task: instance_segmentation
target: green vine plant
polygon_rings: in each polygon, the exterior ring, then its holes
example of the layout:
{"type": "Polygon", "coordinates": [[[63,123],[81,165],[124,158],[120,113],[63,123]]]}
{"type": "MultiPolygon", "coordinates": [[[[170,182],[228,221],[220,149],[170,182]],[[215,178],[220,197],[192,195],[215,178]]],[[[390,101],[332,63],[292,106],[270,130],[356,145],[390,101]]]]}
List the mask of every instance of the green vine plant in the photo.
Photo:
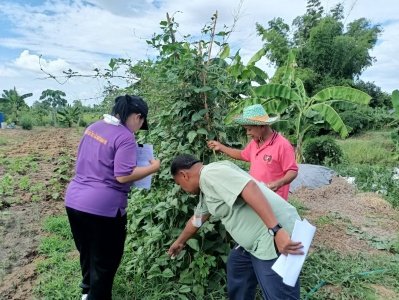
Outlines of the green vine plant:
{"type": "Polygon", "coordinates": [[[139,61],[134,64],[131,60],[121,59],[112,59],[109,64],[110,70],[106,70],[102,76],[110,76],[120,70],[125,70],[129,87],[123,89],[110,85],[106,91],[107,95],[103,102],[104,108],[108,107],[115,95],[122,93],[138,94],[148,101],[150,112],[150,129],[146,135],[138,137],[139,142],[153,143],[156,156],[163,162],[161,171],[153,179],[151,191],[133,190],[130,196],[128,210],[129,221],[124,264],[125,277],[133,281],[147,279],[150,286],[159,285],[158,291],[164,292],[160,299],[204,299],[204,294],[211,299],[222,299],[225,295],[225,264],[232,241],[221,223],[212,219],[203,226],[197,236],[188,241],[186,248],[174,261],[165,253],[192,214],[198,199],[184,193],[174,184],[169,171],[170,162],[177,154],[186,153],[194,154],[206,163],[219,159],[206,145],[207,140],[214,139],[227,143],[242,136],[242,131],[225,126],[225,118],[242,94],[252,93],[251,82],[255,81],[264,85],[268,78],[267,74],[255,65],[264,54],[263,50],[258,51],[245,65],[238,50],[233,55],[227,40],[232,30],[225,26],[222,31],[217,30],[218,13],[212,15],[210,23],[204,26],[198,38],[178,34],[179,24],[168,14],[166,20],[160,22],[160,33],[155,34],[146,43],[158,52],[155,58],[139,61]]]}

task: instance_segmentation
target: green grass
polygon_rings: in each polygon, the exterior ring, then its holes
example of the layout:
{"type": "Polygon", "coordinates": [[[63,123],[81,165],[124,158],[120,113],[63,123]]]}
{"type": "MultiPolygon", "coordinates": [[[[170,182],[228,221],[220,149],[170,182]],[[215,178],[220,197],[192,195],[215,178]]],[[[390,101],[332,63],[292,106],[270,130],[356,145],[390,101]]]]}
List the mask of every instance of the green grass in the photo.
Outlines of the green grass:
{"type": "Polygon", "coordinates": [[[39,299],[79,299],[80,292],[79,284],[81,280],[80,273],[79,259],[77,255],[72,255],[75,246],[73,242],[68,221],[66,215],[50,217],[44,220],[43,229],[47,232],[47,236],[43,237],[39,246],[38,252],[43,259],[39,261],[36,268],[38,274],[38,279],[34,290],[39,299]]]}
{"type": "Polygon", "coordinates": [[[290,197],[288,200],[290,204],[294,206],[297,210],[299,215],[302,217],[309,210],[298,198],[291,196],[290,197]]]}
{"type": "MultiPolygon", "coordinates": [[[[399,296],[399,254],[390,255],[386,252],[382,252],[377,256],[363,254],[343,255],[333,250],[322,248],[318,248],[308,256],[301,274],[301,299],[379,299],[372,285],[381,285],[399,296]]],[[[44,222],[43,229],[49,234],[43,239],[38,252],[45,258],[37,265],[38,281],[34,291],[39,299],[79,299],[80,291],[79,285],[81,278],[78,257],[75,251],[71,251],[74,247],[67,219],[65,215],[47,218],[44,222]]],[[[131,270],[127,270],[130,250],[126,244],[126,252],[114,282],[113,293],[113,300],[147,300],[192,299],[189,294],[177,296],[173,291],[173,287],[179,286],[188,291],[191,286],[175,282],[170,282],[166,279],[149,279],[127,274],[132,274],[131,270]]],[[[207,299],[221,300],[226,298],[224,289],[222,288],[211,295],[207,295],[207,299]]],[[[320,223],[324,224],[329,223],[335,217],[330,215],[325,218],[320,218],[320,223]]],[[[398,240],[393,242],[390,251],[397,254],[399,235],[398,240]]],[[[304,207],[294,201],[297,207],[304,207]]],[[[257,299],[261,299],[258,295],[257,299]]]]}
{"type": "Polygon", "coordinates": [[[343,255],[333,250],[329,249],[318,248],[310,254],[305,263],[302,271],[301,280],[302,299],[378,299],[376,292],[372,287],[372,284],[382,285],[387,289],[399,296],[399,256],[381,254],[377,256],[363,254],[343,255]]]}
{"type": "Polygon", "coordinates": [[[390,132],[380,131],[371,131],[359,136],[344,140],[337,141],[344,153],[345,162],[339,165],[332,166],[341,176],[351,176],[356,178],[355,182],[358,189],[362,191],[367,191],[376,192],[380,194],[395,207],[399,207],[399,180],[392,179],[393,173],[393,168],[398,166],[397,153],[395,150],[395,146],[390,137],[390,132]]]}
{"type": "Polygon", "coordinates": [[[380,131],[371,131],[356,137],[352,137],[345,140],[337,140],[338,145],[341,147],[344,153],[344,159],[351,164],[380,164],[393,166],[397,165],[397,160],[394,155],[395,153],[395,146],[390,137],[390,132],[380,131]]]}
{"type": "Polygon", "coordinates": [[[4,146],[8,144],[8,140],[6,138],[2,137],[0,137],[0,146],[4,146]]]}

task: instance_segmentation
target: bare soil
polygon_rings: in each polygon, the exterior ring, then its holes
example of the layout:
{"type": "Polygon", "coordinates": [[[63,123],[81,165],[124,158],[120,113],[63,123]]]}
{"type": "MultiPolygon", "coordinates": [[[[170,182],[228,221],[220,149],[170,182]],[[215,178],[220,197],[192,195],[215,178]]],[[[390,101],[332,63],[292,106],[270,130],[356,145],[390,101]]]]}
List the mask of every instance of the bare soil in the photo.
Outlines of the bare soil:
{"type": "MultiPolygon", "coordinates": [[[[399,230],[399,211],[393,209],[387,202],[377,195],[372,193],[359,193],[354,186],[350,185],[343,178],[335,177],[330,185],[315,190],[301,189],[295,192],[291,197],[296,198],[305,207],[304,216],[312,223],[318,225],[313,246],[321,246],[345,253],[367,252],[372,253],[380,253],[375,244],[382,244],[396,237],[399,230]]],[[[33,299],[33,290],[37,276],[35,267],[39,259],[37,249],[40,239],[44,234],[41,229],[42,222],[47,216],[58,215],[64,210],[62,201],[54,201],[42,191],[40,201],[33,201],[32,194],[18,189],[14,192],[18,197],[17,202],[9,199],[0,199],[6,205],[0,205],[0,299],[33,299]]],[[[60,155],[75,155],[81,133],[76,129],[44,128],[36,128],[30,132],[18,129],[12,130],[0,130],[0,136],[8,141],[6,145],[0,146],[0,155],[11,158],[16,157],[35,156],[38,160],[39,168],[34,172],[28,172],[32,184],[39,183],[47,183],[53,175],[56,166],[56,162],[60,155]]],[[[399,297],[395,292],[379,285],[371,286],[382,299],[398,299],[399,297]]],[[[5,168],[0,165],[0,181],[5,174],[5,168]]],[[[334,289],[334,286],[326,286],[325,289],[334,289]]]]}
{"type": "MultiPolygon", "coordinates": [[[[7,141],[5,145],[0,146],[0,155],[6,159],[10,159],[26,157],[35,157],[38,167],[34,172],[27,170],[26,174],[29,178],[31,185],[42,184],[43,188],[35,193],[24,191],[16,185],[13,196],[2,196],[0,208],[0,299],[33,299],[33,287],[37,275],[35,271],[38,256],[37,249],[41,238],[44,234],[41,229],[43,220],[49,216],[58,215],[64,210],[63,201],[52,201],[48,185],[57,166],[57,161],[60,155],[75,155],[81,134],[77,129],[51,128],[36,128],[30,131],[15,129],[0,130],[0,136],[7,141]],[[32,198],[36,194],[40,199],[32,198]]],[[[5,167],[0,167],[0,181],[5,174],[5,167]]],[[[13,179],[17,182],[22,175],[13,174],[13,179]]]]}
{"type": "Polygon", "coordinates": [[[334,177],[331,184],[314,190],[306,189],[301,189],[295,192],[292,196],[297,198],[307,209],[304,214],[307,219],[312,223],[317,225],[318,230],[316,231],[315,238],[313,245],[327,247],[343,253],[366,252],[375,253],[380,252],[374,244],[379,243],[381,246],[396,238],[399,231],[399,211],[392,208],[390,204],[378,195],[373,193],[361,193],[357,191],[355,186],[348,184],[345,179],[338,177],[334,177]]]}

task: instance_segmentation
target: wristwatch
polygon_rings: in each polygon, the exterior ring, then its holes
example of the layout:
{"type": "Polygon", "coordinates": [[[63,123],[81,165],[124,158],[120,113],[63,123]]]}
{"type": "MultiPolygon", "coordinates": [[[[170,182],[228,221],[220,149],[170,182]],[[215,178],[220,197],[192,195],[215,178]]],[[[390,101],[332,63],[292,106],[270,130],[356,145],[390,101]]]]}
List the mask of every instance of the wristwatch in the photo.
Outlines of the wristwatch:
{"type": "Polygon", "coordinates": [[[271,236],[275,236],[277,233],[282,227],[280,223],[277,224],[277,225],[271,228],[268,228],[268,231],[271,236]]]}

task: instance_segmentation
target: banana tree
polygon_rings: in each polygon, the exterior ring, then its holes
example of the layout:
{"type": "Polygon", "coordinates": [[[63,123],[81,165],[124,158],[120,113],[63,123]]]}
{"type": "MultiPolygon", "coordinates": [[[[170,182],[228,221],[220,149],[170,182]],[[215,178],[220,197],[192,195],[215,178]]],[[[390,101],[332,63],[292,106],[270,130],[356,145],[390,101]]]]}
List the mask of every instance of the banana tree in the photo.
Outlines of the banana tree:
{"type": "Polygon", "coordinates": [[[307,96],[305,89],[301,80],[297,78],[294,81],[293,87],[281,84],[268,84],[254,88],[254,92],[258,98],[263,99],[263,103],[281,102],[287,106],[285,110],[289,115],[289,120],[292,120],[293,126],[295,131],[296,151],[296,158],[298,162],[302,162],[303,158],[302,153],[302,148],[306,132],[319,123],[327,123],[331,129],[339,134],[343,138],[348,136],[348,129],[337,112],[332,105],[334,102],[343,101],[355,104],[367,105],[371,98],[369,95],[359,90],[348,87],[337,86],[326,88],[311,97],[307,96]]]}
{"type": "Polygon", "coordinates": [[[67,127],[71,127],[75,124],[77,124],[81,114],[81,110],[79,106],[75,106],[73,107],[70,105],[66,105],[65,107],[58,111],[57,112],[57,118],[61,124],[63,124],[67,126],[67,127]]]}
{"type": "Polygon", "coordinates": [[[7,106],[8,110],[7,112],[11,114],[11,121],[16,122],[14,123],[18,124],[21,111],[29,108],[27,104],[25,103],[25,99],[32,96],[34,94],[30,93],[29,93],[21,95],[17,92],[16,88],[14,86],[14,89],[7,90],[3,90],[3,94],[0,98],[0,103],[4,103],[4,104],[6,108],[7,106]]]}

